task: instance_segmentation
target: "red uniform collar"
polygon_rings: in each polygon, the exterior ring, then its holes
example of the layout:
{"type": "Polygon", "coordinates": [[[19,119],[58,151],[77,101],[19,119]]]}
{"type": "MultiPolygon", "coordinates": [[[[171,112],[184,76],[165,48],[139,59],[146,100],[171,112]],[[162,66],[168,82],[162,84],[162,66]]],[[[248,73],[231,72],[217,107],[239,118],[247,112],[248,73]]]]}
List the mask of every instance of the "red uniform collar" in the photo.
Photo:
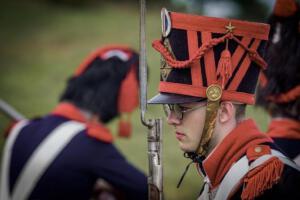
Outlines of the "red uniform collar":
{"type": "Polygon", "coordinates": [[[242,122],[230,133],[225,138],[203,162],[203,166],[206,173],[210,181],[213,189],[214,188],[219,185],[225,175],[228,171],[232,165],[234,163],[244,155],[246,154],[247,150],[251,147],[261,143],[272,142],[272,139],[267,136],[259,131],[254,121],[250,119],[242,122]]]}
{"type": "Polygon", "coordinates": [[[283,138],[300,140],[300,122],[295,120],[289,119],[273,119],[270,124],[268,128],[267,134],[271,137],[276,138],[283,138]]]}
{"type": "Polygon", "coordinates": [[[113,137],[111,133],[103,124],[99,123],[91,122],[87,121],[83,115],[79,110],[77,107],[70,103],[59,103],[52,112],[53,116],[54,115],[62,116],[71,120],[82,122],[86,124],[87,128],[87,134],[92,137],[104,142],[110,143],[113,141],[113,137]]]}

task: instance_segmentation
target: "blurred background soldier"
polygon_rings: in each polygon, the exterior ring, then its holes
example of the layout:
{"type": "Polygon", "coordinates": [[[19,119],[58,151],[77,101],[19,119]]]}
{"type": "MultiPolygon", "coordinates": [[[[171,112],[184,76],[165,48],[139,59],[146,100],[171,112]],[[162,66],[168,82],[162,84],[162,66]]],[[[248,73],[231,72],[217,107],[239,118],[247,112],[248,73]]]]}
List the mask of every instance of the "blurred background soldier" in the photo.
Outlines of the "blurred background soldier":
{"type": "Polygon", "coordinates": [[[192,163],[196,163],[199,171],[204,176],[204,186],[198,199],[299,199],[300,173],[294,163],[281,153],[270,137],[259,131],[256,125],[252,119],[245,119],[245,111],[246,105],[255,103],[255,89],[260,71],[266,68],[266,63],[261,56],[268,38],[269,26],[265,24],[236,20],[199,16],[172,12],[162,9],[162,39],[154,41],[152,45],[162,55],[161,78],[159,85],[159,94],[151,99],[148,103],[163,104],[167,117],[167,122],[173,127],[180,149],[185,152],[183,156],[192,159],[192,163]]]}
{"type": "Polygon", "coordinates": [[[270,137],[272,137],[282,150],[300,166],[300,35],[299,28],[300,16],[299,5],[293,0],[277,0],[275,6],[273,13],[269,20],[271,25],[270,36],[270,40],[267,46],[267,51],[265,56],[268,63],[268,67],[261,76],[260,87],[258,91],[258,98],[257,105],[262,107],[271,115],[272,119],[267,132],[270,137]]]}
{"type": "MultiPolygon", "coordinates": [[[[93,52],[80,66],[69,80],[66,88],[61,97],[60,102],[49,115],[37,119],[20,121],[13,127],[6,142],[2,163],[1,200],[16,199],[90,199],[96,191],[94,196],[101,197],[98,192],[104,191],[107,198],[107,191],[113,192],[113,198],[120,199],[147,199],[147,180],[145,175],[129,163],[113,144],[113,136],[105,124],[120,115],[131,112],[138,106],[138,54],[130,48],[125,46],[108,46],[93,52]]],[[[120,120],[120,136],[129,137],[131,128],[129,121],[120,120]]]]}

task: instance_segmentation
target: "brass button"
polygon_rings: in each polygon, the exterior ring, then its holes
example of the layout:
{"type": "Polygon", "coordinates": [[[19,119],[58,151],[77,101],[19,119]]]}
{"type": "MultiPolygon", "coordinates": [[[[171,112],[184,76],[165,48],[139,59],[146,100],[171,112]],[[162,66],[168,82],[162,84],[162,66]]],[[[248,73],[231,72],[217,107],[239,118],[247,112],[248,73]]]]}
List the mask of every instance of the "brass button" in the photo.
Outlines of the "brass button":
{"type": "Polygon", "coordinates": [[[262,151],[262,147],[258,146],[254,148],[254,151],[257,153],[261,153],[262,151]]]}
{"type": "Polygon", "coordinates": [[[221,99],[222,95],[222,89],[219,85],[215,84],[213,84],[209,86],[206,90],[206,94],[207,98],[211,101],[217,101],[221,99]]]}

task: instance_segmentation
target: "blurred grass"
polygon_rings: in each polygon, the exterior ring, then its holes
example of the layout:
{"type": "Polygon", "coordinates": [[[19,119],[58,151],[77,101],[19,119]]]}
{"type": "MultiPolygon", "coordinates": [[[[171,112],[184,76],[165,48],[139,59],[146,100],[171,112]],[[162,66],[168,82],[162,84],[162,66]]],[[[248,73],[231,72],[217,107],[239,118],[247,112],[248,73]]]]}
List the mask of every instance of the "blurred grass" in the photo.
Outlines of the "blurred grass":
{"type": "MultiPolygon", "coordinates": [[[[118,43],[131,45],[138,50],[139,44],[139,5],[106,3],[84,8],[59,7],[54,5],[19,1],[2,3],[0,10],[0,38],[1,42],[0,53],[1,64],[0,69],[0,97],[8,102],[27,117],[32,117],[46,114],[57,104],[58,98],[65,85],[65,81],[90,51],[105,44],[118,43]]],[[[164,187],[166,199],[196,199],[201,185],[201,179],[194,167],[191,167],[180,189],[176,189],[176,185],[185,167],[189,160],[184,159],[170,128],[164,125],[163,146],[164,172],[164,187]]],[[[134,135],[129,141],[116,138],[116,144],[129,160],[146,173],[148,169],[146,129],[140,123],[138,110],[132,116],[134,127],[134,135]]],[[[160,37],[160,8],[149,2],[150,6],[147,12],[147,58],[150,69],[148,98],[155,94],[159,79],[159,56],[151,47],[151,40],[160,37]]],[[[267,125],[267,115],[261,110],[251,108],[247,110],[249,116],[255,117],[257,122],[264,131],[267,125]]],[[[149,106],[149,116],[162,116],[162,111],[160,106],[149,106]]],[[[0,114],[0,129],[2,133],[9,121],[5,116],[0,114]]],[[[115,134],[117,119],[108,125],[115,134]]],[[[1,136],[0,145],[4,144],[1,136]]]]}

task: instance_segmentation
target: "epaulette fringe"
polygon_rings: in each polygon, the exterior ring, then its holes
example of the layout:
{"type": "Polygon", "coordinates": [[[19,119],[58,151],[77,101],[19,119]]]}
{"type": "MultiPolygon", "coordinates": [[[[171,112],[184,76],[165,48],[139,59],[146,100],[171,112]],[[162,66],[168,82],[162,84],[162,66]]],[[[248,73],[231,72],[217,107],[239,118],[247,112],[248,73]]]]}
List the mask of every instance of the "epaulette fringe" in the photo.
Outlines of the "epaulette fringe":
{"type": "Polygon", "coordinates": [[[241,196],[242,200],[252,200],[259,196],[279,182],[281,175],[283,171],[284,165],[277,157],[273,157],[268,160],[259,166],[255,168],[249,172],[248,173],[244,179],[244,188],[241,196]]]}

